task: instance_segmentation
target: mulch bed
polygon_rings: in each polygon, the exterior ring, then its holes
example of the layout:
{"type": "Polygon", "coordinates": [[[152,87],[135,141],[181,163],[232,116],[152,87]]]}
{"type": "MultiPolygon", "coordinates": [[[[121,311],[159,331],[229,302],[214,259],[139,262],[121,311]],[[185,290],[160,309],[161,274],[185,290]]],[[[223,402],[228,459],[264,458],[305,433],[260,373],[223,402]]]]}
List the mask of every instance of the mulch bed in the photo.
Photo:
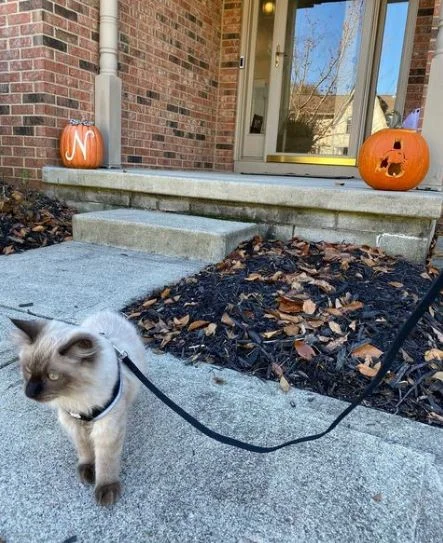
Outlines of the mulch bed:
{"type": "Polygon", "coordinates": [[[72,215],[76,212],[58,200],[50,198],[38,191],[18,190],[6,184],[0,184],[0,254],[6,255],[58,243],[72,239],[72,215]]]}
{"type": "MultiPolygon", "coordinates": [[[[129,306],[124,311],[139,328],[145,342],[157,351],[168,352],[192,362],[202,361],[279,381],[283,391],[293,386],[346,400],[354,399],[376,374],[382,357],[399,328],[428,288],[435,272],[386,255],[378,249],[347,244],[309,243],[295,238],[289,242],[265,241],[257,237],[242,244],[223,261],[129,306]]],[[[443,329],[442,302],[441,295],[407,339],[395,362],[394,370],[389,373],[378,390],[364,404],[430,424],[443,425],[443,329]]]]}

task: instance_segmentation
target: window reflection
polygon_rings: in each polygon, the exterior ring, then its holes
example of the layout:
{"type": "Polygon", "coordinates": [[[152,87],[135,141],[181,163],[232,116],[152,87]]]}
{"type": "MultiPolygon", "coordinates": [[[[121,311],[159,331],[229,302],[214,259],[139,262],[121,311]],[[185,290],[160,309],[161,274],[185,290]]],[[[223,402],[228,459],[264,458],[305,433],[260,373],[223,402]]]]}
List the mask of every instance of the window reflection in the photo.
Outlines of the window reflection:
{"type": "Polygon", "coordinates": [[[347,155],[349,146],[355,88],[360,50],[364,4],[363,0],[331,1],[300,0],[289,2],[289,7],[286,32],[286,53],[289,53],[284,66],[282,94],[277,147],[278,152],[331,155],[347,155]]]}

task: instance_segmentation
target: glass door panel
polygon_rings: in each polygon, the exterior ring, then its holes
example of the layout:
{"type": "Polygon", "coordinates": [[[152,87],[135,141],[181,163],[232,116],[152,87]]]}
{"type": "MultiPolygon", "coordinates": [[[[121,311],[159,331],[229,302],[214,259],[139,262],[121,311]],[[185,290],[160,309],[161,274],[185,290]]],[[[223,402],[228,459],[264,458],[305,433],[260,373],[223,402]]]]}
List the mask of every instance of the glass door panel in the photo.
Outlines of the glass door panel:
{"type": "Polygon", "coordinates": [[[289,0],[285,39],[285,54],[281,90],[280,109],[276,151],[282,153],[293,153],[336,156],[348,155],[352,130],[352,120],[359,117],[353,115],[354,103],[360,53],[364,8],[362,0],[333,1],[289,0]]]}

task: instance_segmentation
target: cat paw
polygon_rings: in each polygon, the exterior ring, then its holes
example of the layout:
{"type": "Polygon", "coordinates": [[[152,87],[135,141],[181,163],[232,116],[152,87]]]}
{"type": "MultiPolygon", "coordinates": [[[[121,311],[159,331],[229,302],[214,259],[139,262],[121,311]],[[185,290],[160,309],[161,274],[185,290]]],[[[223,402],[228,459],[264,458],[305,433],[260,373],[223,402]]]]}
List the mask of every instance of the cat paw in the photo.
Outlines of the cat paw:
{"type": "Polygon", "coordinates": [[[87,463],[85,464],[79,464],[78,467],[78,472],[80,479],[82,483],[93,484],[95,481],[95,468],[94,464],[91,464],[87,463]]]}
{"type": "Polygon", "coordinates": [[[121,485],[119,481],[110,483],[97,486],[95,490],[95,497],[98,504],[103,506],[112,505],[118,500],[121,494],[121,485]]]}

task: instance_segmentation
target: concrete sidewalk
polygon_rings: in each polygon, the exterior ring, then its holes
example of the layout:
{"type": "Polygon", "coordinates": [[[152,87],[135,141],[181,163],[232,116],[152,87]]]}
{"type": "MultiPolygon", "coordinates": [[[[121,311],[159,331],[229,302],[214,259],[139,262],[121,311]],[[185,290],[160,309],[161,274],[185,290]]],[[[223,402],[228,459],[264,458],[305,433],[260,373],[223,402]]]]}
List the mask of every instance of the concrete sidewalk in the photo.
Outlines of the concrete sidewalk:
{"type": "MultiPolygon", "coordinates": [[[[267,543],[278,542],[396,542],[437,543],[442,541],[443,505],[443,431],[366,408],[359,408],[327,438],[264,455],[243,452],[219,444],[198,433],[144,390],[132,410],[123,463],[124,495],[115,507],[103,510],[94,504],[92,489],[80,485],[75,472],[76,459],[72,447],[57,424],[54,412],[25,399],[13,354],[6,338],[9,326],[6,316],[25,312],[24,304],[37,313],[76,320],[102,307],[121,308],[132,299],[198,270],[205,263],[150,255],[76,243],[71,243],[0,258],[1,289],[0,298],[0,387],[0,538],[8,543],[41,542],[209,542],[267,543]]],[[[259,444],[273,444],[287,438],[323,430],[346,404],[296,389],[284,395],[275,384],[209,366],[189,366],[169,355],[158,356],[148,351],[150,377],[167,393],[217,431],[259,444]]]]}

